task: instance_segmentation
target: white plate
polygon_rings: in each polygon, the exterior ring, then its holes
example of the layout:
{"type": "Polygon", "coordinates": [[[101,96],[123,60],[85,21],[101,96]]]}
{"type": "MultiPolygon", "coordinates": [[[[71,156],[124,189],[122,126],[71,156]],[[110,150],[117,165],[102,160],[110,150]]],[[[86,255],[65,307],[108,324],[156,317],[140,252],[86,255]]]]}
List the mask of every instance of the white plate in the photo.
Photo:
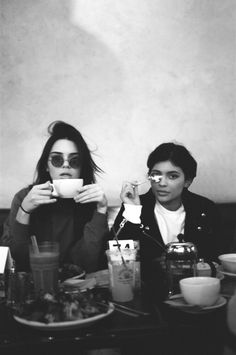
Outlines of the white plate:
{"type": "MultiPolygon", "coordinates": [[[[80,279],[84,277],[86,273],[85,272],[85,271],[81,269],[80,273],[74,276],[69,278],[70,279],[80,279]]],[[[62,277],[66,272],[62,271],[63,269],[64,268],[60,268],[59,270],[59,274],[60,276],[62,273],[62,277]]],[[[68,279],[63,279],[65,280],[63,282],[66,280],[68,279]]]]}
{"type": "Polygon", "coordinates": [[[16,321],[24,325],[25,325],[41,330],[45,331],[49,331],[66,330],[70,329],[86,327],[92,325],[97,322],[107,317],[112,314],[115,308],[113,304],[109,302],[109,307],[107,312],[106,313],[102,313],[98,315],[84,319],[80,319],[78,320],[61,322],[49,323],[48,324],[40,322],[26,320],[26,319],[18,317],[19,316],[13,316],[16,321]]]}
{"type": "Polygon", "coordinates": [[[88,274],[87,274],[85,279],[88,279],[95,278],[96,282],[96,286],[105,287],[105,286],[109,286],[109,273],[108,269],[103,269],[105,270],[100,270],[96,272],[88,274]]]}
{"type": "Polygon", "coordinates": [[[232,273],[221,270],[221,273],[226,276],[234,277],[235,279],[236,275],[235,273],[232,273]]]}
{"type": "Polygon", "coordinates": [[[79,279],[85,276],[85,271],[81,272],[80,274],[75,276],[69,279],[79,279]]]}
{"type": "Polygon", "coordinates": [[[95,278],[88,279],[84,280],[71,278],[66,280],[60,285],[73,289],[77,289],[82,290],[91,289],[95,287],[96,286],[96,282],[95,278]]]}
{"type": "Polygon", "coordinates": [[[165,301],[165,303],[175,308],[177,308],[185,312],[194,314],[198,314],[210,312],[221,307],[225,305],[227,301],[223,296],[219,296],[219,297],[215,304],[211,306],[202,307],[194,306],[187,304],[181,294],[178,294],[171,297],[171,298],[165,301]]]}

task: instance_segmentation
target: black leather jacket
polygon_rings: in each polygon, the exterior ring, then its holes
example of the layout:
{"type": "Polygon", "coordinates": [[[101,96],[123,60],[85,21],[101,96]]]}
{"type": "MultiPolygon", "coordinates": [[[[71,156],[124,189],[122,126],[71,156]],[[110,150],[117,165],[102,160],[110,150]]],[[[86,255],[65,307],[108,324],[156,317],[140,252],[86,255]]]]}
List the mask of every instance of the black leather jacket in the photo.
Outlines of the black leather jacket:
{"type": "MultiPolygon", "coordinates": [[[[188,191],[184,190],[182,198],[183,203],[186,213],[184,233],[184,240],[195,244],[198,251],[198,257],[206,260],[218,262],[217,256],[225,252],[224,239],[221,229],[221,225],[220,216],[216,204],[212,201],[204,197],[188,191]]],[[[141,219],[142,226],[128,222],[127,221],[119,235],[119,239],[132,239],[140,241],[140,253],[142,273],[144,279],[150,278],[150,274],[153,270],[154,261],[163,255],[165,247],[154,213],[155,201],[155,197],[151,189],[145,194],[140,196],[142,206],[141,219]],[[144,232],[150,236],[145,235],[144,232]]],[[[114,228],[116,232],[119,228],[120,223],[123,219],[122,214],[124,209],[123,204],[114,222],[114,228]]]]}

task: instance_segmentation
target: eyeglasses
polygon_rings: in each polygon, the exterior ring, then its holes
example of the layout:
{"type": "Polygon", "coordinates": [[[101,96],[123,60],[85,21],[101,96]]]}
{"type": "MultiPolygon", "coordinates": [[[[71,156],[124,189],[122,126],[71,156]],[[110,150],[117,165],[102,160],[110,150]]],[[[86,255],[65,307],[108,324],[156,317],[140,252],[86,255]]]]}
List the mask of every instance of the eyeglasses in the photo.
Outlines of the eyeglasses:
{"type": "Polygon", "coordinates": [[[65,162],[66,161],[67,161],[70,167],[74,169],[76,169],[80,167],[80,161],[79,156],[74,156],[67,159],[63,159],[65,158],[61,155],[57,154],[58,155],[52,155],[49,159],[49,160],[53,166],[58,168],[63,166],[65,162]]]}

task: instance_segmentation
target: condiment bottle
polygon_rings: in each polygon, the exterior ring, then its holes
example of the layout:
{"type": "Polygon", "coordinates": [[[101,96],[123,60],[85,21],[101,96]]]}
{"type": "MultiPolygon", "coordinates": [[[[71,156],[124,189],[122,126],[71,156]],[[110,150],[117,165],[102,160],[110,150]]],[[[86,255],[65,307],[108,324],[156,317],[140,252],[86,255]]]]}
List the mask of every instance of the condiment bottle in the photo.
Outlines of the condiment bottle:
{"type": "Polygon", "coordinates": [[[14,306],[16,302],[16,295],[17,291],[16,276],[17,278],[15,267],[15,262],[16,261],[12,260],[12,264],[8,271],[7,276],[7,286],[6,297],[6,301],[7,305],[12,306],[14,306]]]}

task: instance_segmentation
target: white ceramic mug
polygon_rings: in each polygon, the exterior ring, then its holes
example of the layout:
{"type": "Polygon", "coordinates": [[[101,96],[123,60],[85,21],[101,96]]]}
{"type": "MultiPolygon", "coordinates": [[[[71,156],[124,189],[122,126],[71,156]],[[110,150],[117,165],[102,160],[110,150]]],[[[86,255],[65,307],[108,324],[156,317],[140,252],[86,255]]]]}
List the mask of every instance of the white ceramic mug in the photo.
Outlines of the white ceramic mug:
{"type": "Polygon", "coordinates": [[[217,300],[219,296],[220,288],[220,281],[218,278],[210,277],[202,276],[204,277],[191,277],[182,279],[179,281],[180,287],[181,292],[185,300],[188,304],[200,306],[212,306],[217,300]]]}
{"type": "Polygon", "coordinates": [[[65,198],[73,198],[79,191],[83,185],[83,179],[55,179],[51,185],[53,190],[53,191],[52,195],[56,197],[65,198]]]}

